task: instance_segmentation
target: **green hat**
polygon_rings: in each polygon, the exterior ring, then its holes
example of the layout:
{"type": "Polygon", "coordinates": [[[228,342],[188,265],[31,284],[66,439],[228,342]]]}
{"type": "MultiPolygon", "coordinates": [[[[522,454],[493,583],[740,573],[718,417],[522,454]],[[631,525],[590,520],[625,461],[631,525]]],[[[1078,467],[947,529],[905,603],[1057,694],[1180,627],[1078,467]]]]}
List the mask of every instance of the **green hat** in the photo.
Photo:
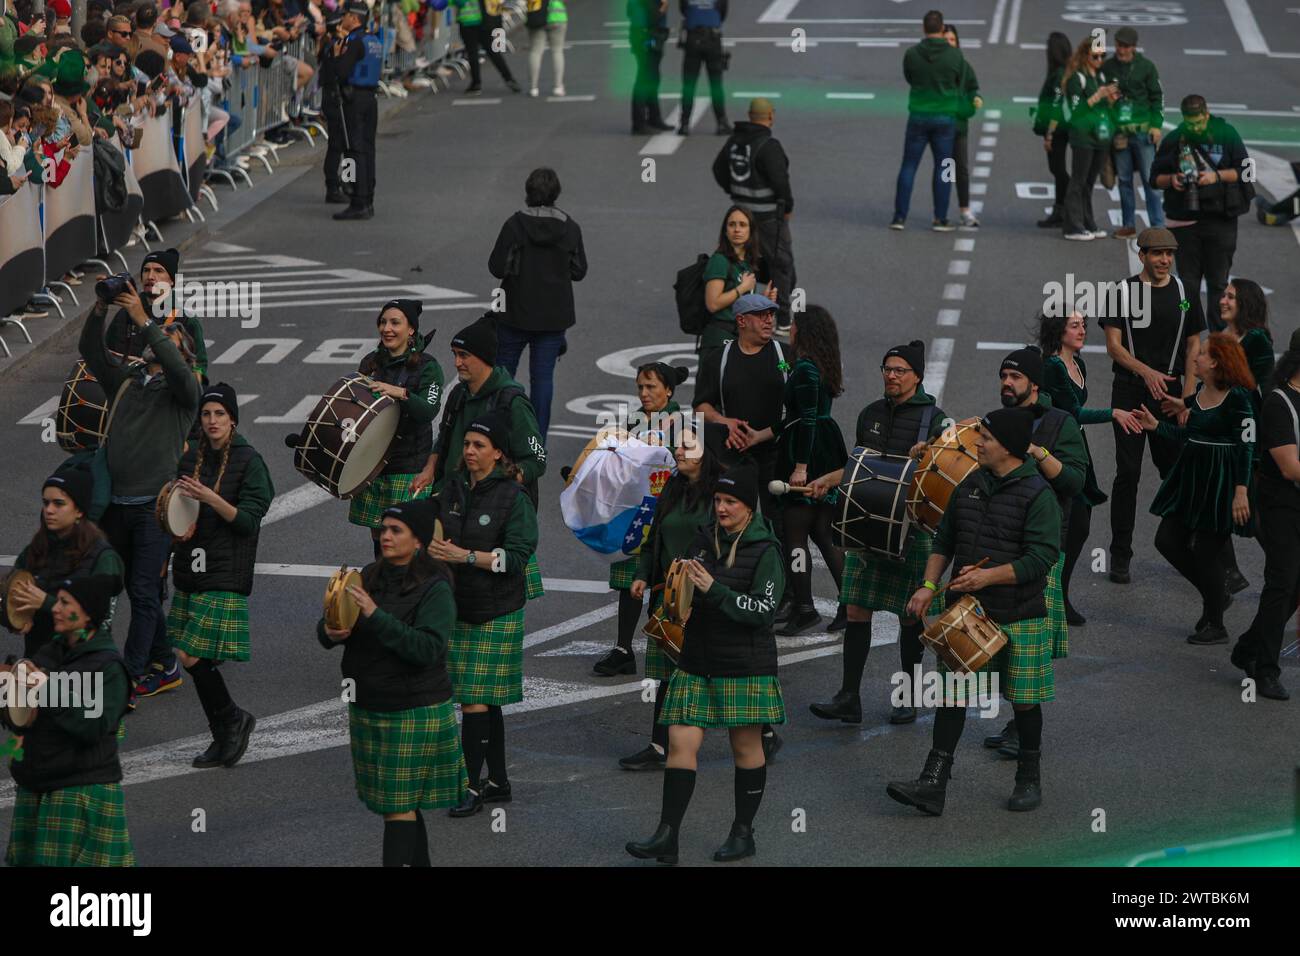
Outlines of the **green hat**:
{"type": "Polygon", "coordinates": [[[66,49],[57,58],[56,71],[53,78],[53,88],[56,95],[67,97],[83,95],[89,90],[89,83],[85,80],[86,64],[84,55],[80,50],[66,49]]]}

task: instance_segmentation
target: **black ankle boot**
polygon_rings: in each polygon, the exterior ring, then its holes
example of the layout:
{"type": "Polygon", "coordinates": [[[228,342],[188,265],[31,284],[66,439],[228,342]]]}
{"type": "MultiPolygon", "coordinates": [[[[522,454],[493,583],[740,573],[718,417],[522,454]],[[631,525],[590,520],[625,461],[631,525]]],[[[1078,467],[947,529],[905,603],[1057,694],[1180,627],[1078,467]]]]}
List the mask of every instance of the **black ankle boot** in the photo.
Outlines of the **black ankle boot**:
{"type": "Polygon", "coordinates": [[[327,189],[325,202],[329,204],[350,204],[350,197],[340,189],[327,189]]]}
{"type": "Polygon", "coordinates": [[[234,767],[245,753],[252,733],[256,724],[256,718],[250,713],[236,707],[234,713],[224,726],[225,736],[220,754],[221,764],[226,767],[234,767]]]}
{"type": "Polygon", "coordinates": [[[936,749],[930,749],[924,768],[916,781],[892,782],[887,785],[887,794],[897,802],[916,807],[926,813],[937,816],[942,814],[946,798],[946,786],[951,774],[953,755],[936,749]]]}
{"type": "Polygon", "coordinates": [[[1086,624],[1086,619],[1067,599],[1065,608],[1066,612],[1066,618],[1068,626],[1082,626],[1086,624]]]}
{"type": "Polygon", "coordinates": [[[647,841],[634,841],[626,844],[626,852],[639,859],[657,859],[660,863],[673,864],[678,863],[678,835],[675,829],[667,824],[661,822],[653,835],[647,841]]]}
{"type": "Polygon", "coordinates": [[[192,767],[203,769],[218,767],[222,764],[220,754],[225,745],[225,738],[224,725],[216,720],[209,724],[213,739],[209,747],[192,761],[192,767]]]}
{"type": "Polygon", "coordinates": [[[1018,731],[1014,719],[1009,720],[1001,732],[985,737],[983,743],[984,747],[990,749],[998,749],[1010,742],[1018,742],[1018,731]]]}
{"type": "Polygon", "coordinates": [[[718,862],[731,862],[755,855],[756,849],[752,826],[738,823],[733,823],[729,836],[722,846],[713,855],[713,861],[718,862]]]}
{"type": "Polygon", "coordinates": [[[1014,790],[1008,801],[1008,811],[1027,811],[1037,808],[1041,803],[1042,799],[1040,775],[1040,765],[1041,751],[1020,750],[1014,790]]]}
{"type": "Polygon", "coordinates": [[[841,690],[835,694],[831,701],[827,703],[813,703],[808,707],[814,715],[825,720],[838,720],[848,723],[862,723],[862,712],[860,695],[849,691],[841,690]]]}
{"type": "Polygon", "coordinates": [[[794,601],[787,596],[778,607],[774,619],[774,623],[784,625],[794,611],[794,601]]]}
{"type": "Polygon", "coordinates": [[[484,807],[484,802],[481,794],[470,789],[460,804],[449,809],[448,815],[453,818],[462,818],[471,816],[481,811],[484,807]]]}
{"type": "Polygon", "coordinates": [[[844,631],[847,625],[847,613],[846,606],[841,603],[838,607],[835,615],[832,621],[827,627],[828,633],[834,633],[844,631]]]}
{"type": "Polygon", "coordinates": [[[1036,225],[1040,228],[1057,228],[1063,226],[1064,222],[1063,209],[1062,205],[1054,205],[1050,214],[1044,219],[1037,221],[1036,225]]]}
{"type": "Polygon", "coordinates": [[[815,608],[809,605],[802,605],[795,607],[783,627],[776,632],[778,636],[794,636],[820,623],[821,619],[815,608]]]}

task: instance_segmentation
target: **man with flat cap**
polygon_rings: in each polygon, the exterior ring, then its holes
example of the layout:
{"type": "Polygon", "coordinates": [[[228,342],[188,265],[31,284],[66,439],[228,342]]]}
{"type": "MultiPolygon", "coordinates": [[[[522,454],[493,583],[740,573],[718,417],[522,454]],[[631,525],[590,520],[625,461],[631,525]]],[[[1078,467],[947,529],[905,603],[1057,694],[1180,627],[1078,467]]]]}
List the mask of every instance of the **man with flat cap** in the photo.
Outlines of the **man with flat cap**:
{"type": "Polygon", "coordinates": [[[341,182],[352,180],[353,190],[348,208],[334,215],[335,220],[372,219],[375,182],[375,143],[377,128],[377,111],[376,92],[382,68],[383,51],[380,39],[364,29],[370,10],[362,0],[347,0],[341,22],[344,37],[334,41],[330,63],[331,78],[337,85],[341,102],[341,112],[345,130],[345,161],[351,160],[351,169],[343,168],[341,182]]]}

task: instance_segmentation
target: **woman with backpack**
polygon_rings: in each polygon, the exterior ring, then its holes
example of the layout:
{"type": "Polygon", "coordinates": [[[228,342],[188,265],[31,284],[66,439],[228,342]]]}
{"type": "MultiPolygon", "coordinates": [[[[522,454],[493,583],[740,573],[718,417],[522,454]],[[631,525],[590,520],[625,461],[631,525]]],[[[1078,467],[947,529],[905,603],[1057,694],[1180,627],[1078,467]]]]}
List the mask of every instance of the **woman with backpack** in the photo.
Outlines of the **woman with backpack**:
{"type": "MultiPolygon", "coordinates": [[[[761,258],[757,231],[751,212],[738,205],[732,205],[727,211],[720,229],[717,248],[703,268],[704,304],[709,319],[701,331],[697,351],[701,354],[713,348],[720,348],[728,341],[736,338],[736,330],[733,307],[740,297],[756,289],[761,258]]],[[[770,281],[763,292],[775,301],[775,294],[770,281]]]]}

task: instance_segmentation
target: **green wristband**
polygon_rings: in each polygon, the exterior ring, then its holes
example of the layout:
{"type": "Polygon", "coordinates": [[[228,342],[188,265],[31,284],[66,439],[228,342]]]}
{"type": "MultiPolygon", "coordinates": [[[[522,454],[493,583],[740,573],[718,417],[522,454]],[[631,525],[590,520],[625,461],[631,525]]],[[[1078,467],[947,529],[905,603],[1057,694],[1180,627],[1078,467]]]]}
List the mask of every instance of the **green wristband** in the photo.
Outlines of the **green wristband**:
{"type": "Polygon", "coordinates": [[[928,580],[924,580],[922,586],[936,592],[938,591],[938,585],[934,582],[928,580]]]}

